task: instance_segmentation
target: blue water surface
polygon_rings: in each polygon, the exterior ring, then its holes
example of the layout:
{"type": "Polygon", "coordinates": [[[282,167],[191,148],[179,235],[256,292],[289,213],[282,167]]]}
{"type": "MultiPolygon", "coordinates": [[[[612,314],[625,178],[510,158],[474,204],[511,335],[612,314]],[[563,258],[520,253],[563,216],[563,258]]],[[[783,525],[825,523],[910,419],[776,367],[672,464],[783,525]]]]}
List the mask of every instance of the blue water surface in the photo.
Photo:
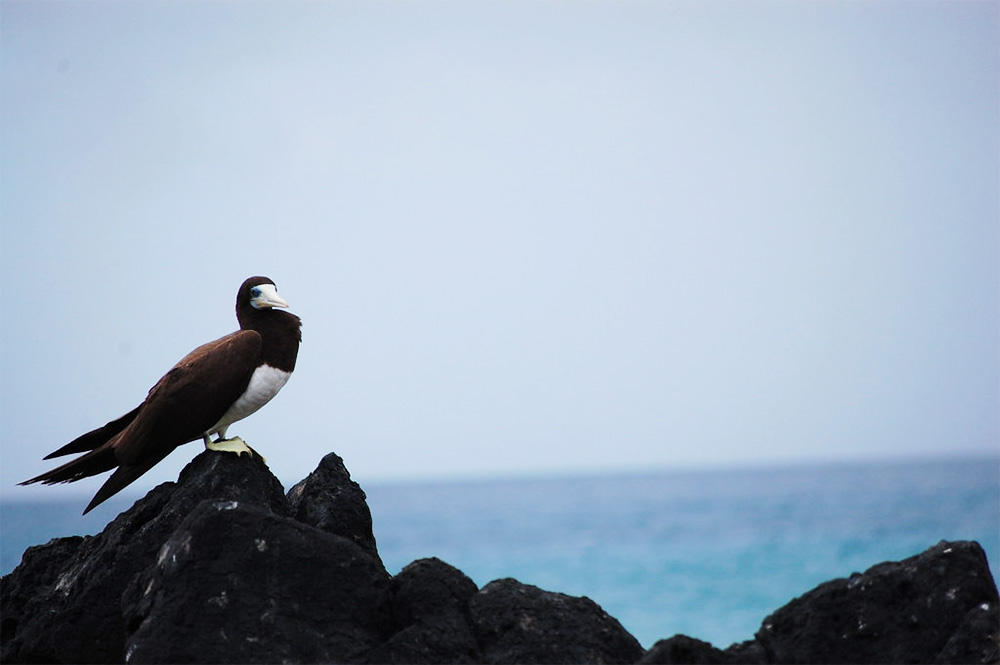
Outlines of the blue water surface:
{"type": "MultiPolygon", "coordinates": [[[[759,469],[670,472],[587,477],[406,484],[373,484],[366,487],[380,553],[391,574],[417,558],[436,556],[461,569],[479,585],[506,576],[553,591],[591,597],[646,645],[680,632],[723,646],[751,638],[767,614],[826,580],[861,571],[880,562],[912,556],[942,540],[978,540],[987,551],[995,577],[1000,556],[1000,459],[986,458],[910,462],[838,464],[759,469]]],[[[57,536],[100,531],[108,516],[93,524],[79,518],[79,504],[4,503],[2,507],[2,571],[7,573],[18,563],[22,549],[57,536]]],[[[110,506],[109,513],[129,507],[131,499],[110,506]]]]}

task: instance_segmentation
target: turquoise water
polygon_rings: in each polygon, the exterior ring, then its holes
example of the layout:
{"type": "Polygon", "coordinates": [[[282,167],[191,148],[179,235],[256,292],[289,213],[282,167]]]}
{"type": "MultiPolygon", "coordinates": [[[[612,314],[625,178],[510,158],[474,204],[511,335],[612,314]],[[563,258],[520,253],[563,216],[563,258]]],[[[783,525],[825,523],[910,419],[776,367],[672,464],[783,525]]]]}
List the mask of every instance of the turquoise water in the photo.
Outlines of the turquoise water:
{"type": "MultiPolygon", "coordinates": [[[[723,646],[752,637],[765,615],[824,581],[861,571],[879,562],[909,557],[942,540],[977,540],[986,548],[995,577],[1000,559],[1000,459],[853,464],[572,478],[366,486],[380,554],[392,574],[414,559],[435,555],[461,569],[481,586],[498,577],[512,577],[550,590],[591,597],[646,645],[681,632],[723,646]]],[[[2,571],[11,571],[25,546],[59,535],[97,532],[104,524],[89,525],[79,517],[79,504],[5,504],[2,508],[2,571]]],[[[113,507],[124,510],[129,500],[113,507]]]]}
{"type": "Polygon", "coordinates": [[[987,551],[995,577],[1000,556],[1000,461],[990,459],[902,464],[863,464],[729,471],[371,488],[369,494],[380,552],[391,572],[417,557],[436,555],[461,569],[480,585],[505,575],[551,590],[592,597],[648,647],[658,639],[681,632],[721,646],[751,638],[767,614],[826,580],[861,571],[879,562],[911,556],[942,540],[977,539],[987,551]]]}

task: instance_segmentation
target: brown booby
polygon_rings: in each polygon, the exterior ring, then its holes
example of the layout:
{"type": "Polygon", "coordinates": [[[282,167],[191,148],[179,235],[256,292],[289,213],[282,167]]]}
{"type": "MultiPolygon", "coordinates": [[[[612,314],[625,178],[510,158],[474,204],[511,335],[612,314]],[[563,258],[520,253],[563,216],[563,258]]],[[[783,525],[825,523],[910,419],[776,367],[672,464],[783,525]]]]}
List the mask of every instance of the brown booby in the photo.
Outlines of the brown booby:
{"type": "Polygon", "coordinates": [[[273,308],[289,306],[279,295],[272,279],[258,276],[245,280],[237,293],[236,312],[240,330],[198,347],[183,358],[151,388],[142,404],[123,416],[81,436],[44,458],[49,459],[68,454],[90,451],[70,462],[20,484],[72,482],[116,468],[87,507],[85,514],[144,474],[180,445],[203,438],[206,449],[255,454],[239,437],[225,438],[229,426],[255,412],[275,396],[294,370],[301,334],[300,318],[273,308]]]}

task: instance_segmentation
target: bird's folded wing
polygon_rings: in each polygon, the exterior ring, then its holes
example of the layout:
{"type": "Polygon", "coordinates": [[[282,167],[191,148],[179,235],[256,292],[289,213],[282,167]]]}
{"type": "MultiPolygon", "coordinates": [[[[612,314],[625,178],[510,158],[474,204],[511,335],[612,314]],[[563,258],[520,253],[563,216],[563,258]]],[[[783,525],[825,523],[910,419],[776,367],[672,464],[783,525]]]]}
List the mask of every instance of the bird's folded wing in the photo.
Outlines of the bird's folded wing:
{"type": "Polygon", "coordinates": [[[262,338],[257,332],[244,329],[199,347],[186,356],[152,387],[138,415],[116,438],[113,444],[117,458],[122,465],[141,464],[151,459],[162,458],[177,446],[199,438],[220,419],[246,389],[260,357],[262,338]]]}

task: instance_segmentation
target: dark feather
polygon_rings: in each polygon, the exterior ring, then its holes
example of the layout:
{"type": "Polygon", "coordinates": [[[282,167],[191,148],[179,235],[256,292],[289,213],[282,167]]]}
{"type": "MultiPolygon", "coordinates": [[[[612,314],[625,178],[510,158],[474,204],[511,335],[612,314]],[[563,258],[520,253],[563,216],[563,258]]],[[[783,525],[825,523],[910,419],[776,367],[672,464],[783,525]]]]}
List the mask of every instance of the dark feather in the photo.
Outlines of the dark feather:
{"type": "Polygon", "coordinates": [[[258,361],[262,343],[261,336],[254,331],[242,330],[197,348],[175,365],[150,391],[138,415],[113,442],[119,464],[140,466],[145,459],[161,459],[178,446],[201,438],[204,432],[215,424],[246,389],[258,361]]]}
{"type": "Polygon", "coordinates": [[[126,427],[135,418],[142,406],[142,404],[125,415],[101,427],[82,435],[68,444],[44,457],[46,460],[65,455],[93,450],[104,444],[126,427]]]}
{"type": "Polygon", "coordinates": [[[48,473],[23,484],[41,481],[48,484],[59,482],[71,482],[118,467],[114,474],[105,482],[86,509],[85,514],[138,478],[162,460],[178,446],[198,439],[221,418],[232,403],[246,390],[259,356],[262,343],[260,335],[254,331],[242,330],[197,348],[186,356],[165,375],[151,390],[135,416],[118,434],[99,448],[48,473]]]}
{"type": "Polygon", "coordinates": [[[137,465],[120,465],[101,487],[83,512],[84,515],[103,502],[133,482],[162,460],[171,451],[167,451],[167,453],[157,458],[152,457],[137,465]]]}
{"type": "Polygon", "coordinates": [[[27,485],[39,482],[47,485],[72,482],[107,471],[119,465],[110,446],[105,445],[82,456],[47,472],[18,484],[27,485]]]}

